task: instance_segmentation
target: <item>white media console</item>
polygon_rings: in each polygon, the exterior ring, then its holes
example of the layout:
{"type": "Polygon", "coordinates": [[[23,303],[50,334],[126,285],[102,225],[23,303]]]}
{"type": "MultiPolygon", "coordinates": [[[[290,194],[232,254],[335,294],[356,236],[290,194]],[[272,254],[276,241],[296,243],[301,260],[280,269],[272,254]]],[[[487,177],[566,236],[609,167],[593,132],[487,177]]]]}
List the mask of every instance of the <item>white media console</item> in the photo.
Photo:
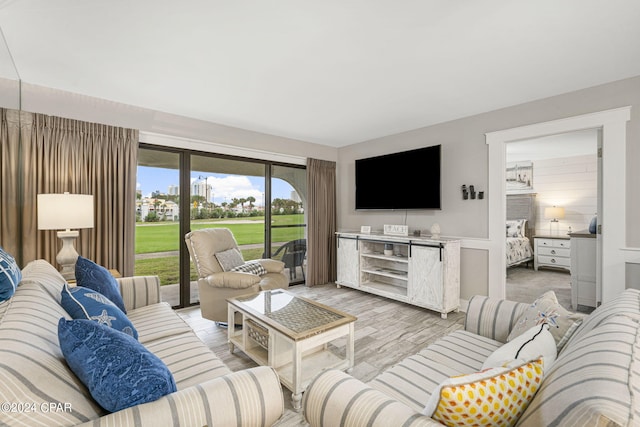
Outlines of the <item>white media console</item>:
{"type": "Polygon", "coordinates": [[[436,239],[410,236],[402,237],[373,233],[369,234],[344,232],[337,232],[337,286],[346,286],[429,309],[441,313],[441,318],[447,318],[447,313],[459,310],[460,268],[460,240],[441,238],[436,239]]]}

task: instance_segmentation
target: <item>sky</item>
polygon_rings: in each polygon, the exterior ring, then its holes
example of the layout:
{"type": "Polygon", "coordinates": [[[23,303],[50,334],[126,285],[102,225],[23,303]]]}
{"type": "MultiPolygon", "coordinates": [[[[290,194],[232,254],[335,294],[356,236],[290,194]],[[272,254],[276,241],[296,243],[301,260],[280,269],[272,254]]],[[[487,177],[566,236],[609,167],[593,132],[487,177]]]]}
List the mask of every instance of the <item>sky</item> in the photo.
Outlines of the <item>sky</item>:
{"type": "MultiPolygon", "coordinates": [[[[208,173],[203,175],[192,171],[191,178],[192,183],[200,176],[206,176],[208,183],[212,185],[214,197],[214,203],[230,202],[233,198],[246,198],[252,195],[256,200],[255,205],[263,206],[264,178],[240,175],[216,174],[208,173]]],[[[179,185],[178,171],[170,169],[138,166],[137,189],[141,191],[143,197],[148,197],[153,192],[157,191],[167,194],[170,185],[179,185]]],[[[272,185],[273,198],[289,199],[293,189],[289,183],[279,179],[274,179],[272,185]]]]}

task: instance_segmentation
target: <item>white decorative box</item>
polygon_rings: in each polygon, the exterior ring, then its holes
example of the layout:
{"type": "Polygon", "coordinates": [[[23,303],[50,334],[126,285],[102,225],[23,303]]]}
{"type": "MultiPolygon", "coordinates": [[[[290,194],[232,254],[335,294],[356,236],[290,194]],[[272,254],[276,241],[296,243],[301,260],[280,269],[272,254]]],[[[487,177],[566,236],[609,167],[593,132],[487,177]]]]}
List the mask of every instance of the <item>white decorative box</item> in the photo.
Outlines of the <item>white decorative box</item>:
{"type": "Polygon", "coordinates": [[[404,236],[408,236],[408,232],[409,230],[407,225],[389,225],[385,224],[384,227],[384,234],[387,235],[404,236]]]}

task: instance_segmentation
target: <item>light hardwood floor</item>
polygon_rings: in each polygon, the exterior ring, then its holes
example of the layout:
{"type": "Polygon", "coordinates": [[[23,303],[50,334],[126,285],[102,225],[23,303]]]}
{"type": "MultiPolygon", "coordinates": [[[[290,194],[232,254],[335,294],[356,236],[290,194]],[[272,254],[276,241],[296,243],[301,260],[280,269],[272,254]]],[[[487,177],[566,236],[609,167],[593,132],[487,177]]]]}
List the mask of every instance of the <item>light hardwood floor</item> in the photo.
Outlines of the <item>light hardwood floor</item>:
{"type": "MultiPolygon", "coordinates": [[[[441,319],[439,313],[347,288],[338,288],[332,284],[310,287],[300,285],[291,287],[289,291],[349,313],[358,318],[355,325],[355,364],[352,375],[364,382],[368,382],[380,373],[406,357],[416,353],[438,338],[462,327],[465,313],[450,313],[447,319],[441,319]]],[[[231,370],[236,371],[256,366],[254,362],[238,350],[230,354],[226,339],[227,329],[216,326],[214,322],[202,318],[198,306],[177,311],[197,333],[197,334],[231,370]]],[[[293,426],[306,425],[301,414],[292,410],[290,399],[291,393],[283,387],[285,402],[285,414],[277,426],[293,426]]],[[[345,341],[335,341],[333,350],[343,354],[345,341]]]]}

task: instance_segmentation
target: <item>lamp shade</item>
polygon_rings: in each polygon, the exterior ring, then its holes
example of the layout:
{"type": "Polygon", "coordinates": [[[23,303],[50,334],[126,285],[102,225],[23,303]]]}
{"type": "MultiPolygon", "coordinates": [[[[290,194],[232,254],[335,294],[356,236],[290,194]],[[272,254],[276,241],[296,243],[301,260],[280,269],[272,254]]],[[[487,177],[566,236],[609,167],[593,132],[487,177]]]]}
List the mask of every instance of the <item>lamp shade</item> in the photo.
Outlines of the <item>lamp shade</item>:
{"type": "Polygon", "coordinates": [[[43,230],[64,230],[94,227],[94,209],[93,196],[89,195],[62,193],[64,194],[37,194],[37,217],[38,229],[43,230]]]}
{"type": "Polygon", "coordinates": [[[565,209],[562,207],[558,207],[555,206],[551,207],[546,207],[544,211],[544,215],[545,219],[561,219],[565,217],[565,209]]]}

